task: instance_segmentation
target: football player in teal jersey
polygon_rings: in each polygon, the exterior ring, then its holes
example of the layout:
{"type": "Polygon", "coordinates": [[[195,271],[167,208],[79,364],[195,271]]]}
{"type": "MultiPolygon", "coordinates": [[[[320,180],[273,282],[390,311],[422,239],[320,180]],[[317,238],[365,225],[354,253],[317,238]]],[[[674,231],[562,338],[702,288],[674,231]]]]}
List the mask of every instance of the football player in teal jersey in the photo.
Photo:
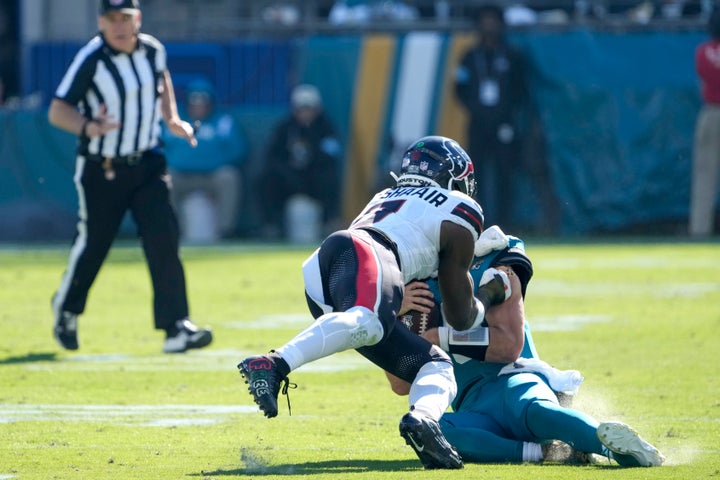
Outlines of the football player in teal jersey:
{"type": "MultiPolygon", "coordinates": [[[[559,400],[576,393],[582,378],[577,371],[559,371],[540,360],[524,315],[523,299],[533,270],[521,239],[506,235],[495,225],[486,230],[476,244],[476,260],[471,271],[475,285],[482,285],[482,275],[492,275],[495,269],[504,270],[509,276],[512,289],[510,297],[503,303],[487,310],[484,326],[476,332],[456,332],[445,326],[430,329],[422,335],[448,352],[453,361],[458,393],[452,405],[453,411],[445,413],[440,420],[442,432],[466,462],[478,463],[559,461],[570,463],[587,463],[593,454],[606,457],[625,467],[644,466],[660,466],[665,459],[658,449],[642,439],[634,429],[620,422],[600,422],[588,414],[561,404],[559,400]],[[522,331],[524,342],[521,357],[513,364],[493,363],[493,349],[501,349],[506,337],[501,328],[515,329],[510,338],[522,331]]],[[[401,314],[411,315],[408,310],[427,314],[442,303],[435,279],[408,284],[401,314]]],[[[394,392],[405,394],[406,384],[388,375],[394,392]]]]}

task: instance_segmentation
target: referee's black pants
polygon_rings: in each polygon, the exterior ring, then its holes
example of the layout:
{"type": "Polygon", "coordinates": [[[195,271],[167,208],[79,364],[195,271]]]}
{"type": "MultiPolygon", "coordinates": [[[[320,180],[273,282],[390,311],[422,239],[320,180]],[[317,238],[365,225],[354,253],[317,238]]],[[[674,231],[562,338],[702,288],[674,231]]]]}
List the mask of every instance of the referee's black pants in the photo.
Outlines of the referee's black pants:
{"type": "Polygon", "coordinates": [[[123,163],[113,164],[111,172],[98,161],[94,161],[82,156],[78,156],[74,178],[79,200],[79,219],[77,233],[73,243],[67,268],[53,302],[56,313],[61,310],[79,314],[84,311],[89,291],[105,259],[121,225],[125,212],[129,209],[137,226],[150,273],[154,295],[154,314],[155,328],[168,330],[177,320],[188,317],[188,305],[184,270],[179,257],[179,228],[176,214],[170,200],[169,184],[170,179],[164,154],[149,151],[144,153],[141,161],[133,166],[123,163]]]}

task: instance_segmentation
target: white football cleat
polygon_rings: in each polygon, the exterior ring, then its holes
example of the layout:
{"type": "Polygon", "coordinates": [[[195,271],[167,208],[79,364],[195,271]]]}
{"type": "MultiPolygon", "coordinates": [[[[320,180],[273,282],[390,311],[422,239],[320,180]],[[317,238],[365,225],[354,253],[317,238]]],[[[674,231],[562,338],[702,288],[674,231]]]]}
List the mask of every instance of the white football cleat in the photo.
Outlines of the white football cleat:
{"type": "Polygon", "coordinates": [[[658,449],[641,438],[635,430],[626,424],[619,422],[604,422],[599,425],[597,429],[597,436],[601,443],[611,451],[618,454],[631,456],[642,466],[647,467],[656,466],[661,466],[666,458],[660,453],[658,449]]]}

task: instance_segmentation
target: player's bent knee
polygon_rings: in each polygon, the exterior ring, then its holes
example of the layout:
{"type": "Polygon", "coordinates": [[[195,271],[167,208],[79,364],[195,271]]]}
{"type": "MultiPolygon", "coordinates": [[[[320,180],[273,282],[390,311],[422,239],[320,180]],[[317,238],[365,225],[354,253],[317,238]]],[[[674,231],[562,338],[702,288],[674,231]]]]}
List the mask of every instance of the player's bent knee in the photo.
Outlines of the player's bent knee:
{"type": "Polygon", "coordinates": [[[345,313],[353,316],[354,320],[350,333],[352,342],[352,348],[359,348],[365,346],[371,346],[376,344],[383,338],[384,330],[381,322],[377,314],[365,307],[358,306],[348,309],[345,313]]]}

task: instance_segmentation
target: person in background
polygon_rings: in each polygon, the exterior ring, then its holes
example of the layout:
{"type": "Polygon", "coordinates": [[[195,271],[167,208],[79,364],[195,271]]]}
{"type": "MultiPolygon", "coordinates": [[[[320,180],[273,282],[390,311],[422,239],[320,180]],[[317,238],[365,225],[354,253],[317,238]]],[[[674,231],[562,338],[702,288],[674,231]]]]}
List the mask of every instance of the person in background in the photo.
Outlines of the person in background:
{"type": "Polygon", "coordinates": [[[325,112],[319,90],[314,85],[302,84],[292,89],[290,101],[292,111],[274,127],[266,150],[265,161],[259,180],[260,202],[264,236],[268,238],[285,237],[285,211],[288,200],[295,195],[304,195],[318,202],[322,210],[322,222],[324,231],[333,231],[340,221],[340,164],[342,152],[341,144],[336,127],[325,112]]]}
{"type": "Polygon", "coordinates": [[[173,187],[172,193],[175,206],[179,213],[182,236],[187,235],[192,218],[188,218],[186,202],[190,196],[199,192],[209,199],[214,210],[217,227],[217,234],[223,238],[232,238],[235,234],[238,221],[242,188],[241,169],[247,160],[248,148],[246,136],[231,113],[223,111],[216,107],[215,89],[207,80],[199,79],[188,83],[185,106],[188,120],[193,123],[198,144],[196,148],[171,133],[168,129],[164,130],[163,139],[170,169],[173,187]]]}
{"type": "Polygon", "coordinates": [[[155,328],[166,332],[163,352],[176,353],[207,346],[212,340],[212,331],[198,327],[190,320],[184,269],[179,254],[179,232],[177,219],[171,203],[166,158],[160,147],[161,118],[172,133],[193,146],[197,143],[192,126],[178,115],[172,81],[166,63],[166,49],[156,38],[140,32],[141,16],[138,0],[101,0],[98,21],[99,33],[79,50],[56,90],[47,115],[51,124],[78,136],[75,181],[79,199],[79,220],[66,271],[52,301],[55,320],[53,334],[60,346],[68,350],[78,350],[78,316],[84,312],[89,291],[111,247],[126,212],[130,210],[138,228],[153,287],[155,328]]]}
{"type": "Polygon", "coordinates": [[[524,59],[520,52],[506,41],[503,10],[494,4],[479,6],[475,18],[479,38],[477,43],[465,53],[455,73],[455,94],[470,118],[467,127],[468,153],[473,160],[478,176],[478,200],[491,215],[490,222],[496,219],[513,228],[516,224],[514,208],[513,179],[521,162],[522,115],[528,104],[528,92],[524,59]]]}
{"type": "Polygon", "coordinates": [[[695,64],[697,73],[701,82],[701,92],[703,104],[697,118],[694,140],[693,163],[691,179],[690,199],[689,234],[696,237],[706,237],[713,234],[716,211],[720,170],[720,9],[716,9],[710,16],[707,25],[707,30],[710,38],[698,46],[695,52],[695,64]]]}

